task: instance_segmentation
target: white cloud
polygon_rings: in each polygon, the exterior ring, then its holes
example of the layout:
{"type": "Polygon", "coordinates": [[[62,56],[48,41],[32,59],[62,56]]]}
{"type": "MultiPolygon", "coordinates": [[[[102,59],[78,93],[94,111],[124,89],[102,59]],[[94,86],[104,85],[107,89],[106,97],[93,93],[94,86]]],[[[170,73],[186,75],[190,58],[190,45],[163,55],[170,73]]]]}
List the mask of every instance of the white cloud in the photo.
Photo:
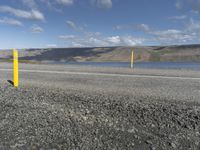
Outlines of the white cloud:
{"type": "Polygon", "coordinates": [[[112,4],[113,6],[112,1],[113,0],[91,0],[91,2],[95,5],[100,8],[104,8],[107,9],[112,8],[112,4]]]}
{"type": "Polygon", "coordinates": [[[197,12],[195,13],[200,13],[200,1],[198,0],[190,0],[192,11],[197,12]]]}
{"type": "Polygon", "coordinates": [[[182,15],[180,16],[175,16],[169,17],[169,19],[178,20],[182,20],[187,18],[187,16],[186,15],[182,15]]]}
{"type": "Polygon", "coordinates": [[[75,30],[79,29],[78,28],[74,22],[69,20],[66,22],[69,27],[75,30]]]}
{"type": "Polygon", "coordinates": [[[74,0],[56,0],[58,4],[68,5],[72,5],[74,2],[74,0]]]}
{"type": "Polygon", "coordinates": [[[200,22],[196,22],[192,19],[190,19],[190,21],[188,25],[187,24],[187,29],[186,30],[191,33],[191,32],[200,33],[200,22]]]}
{"type": "Polygon", "coordinates": [[[192,18],[189,23],[181,30],[175,29],[160,30],[151,30],[145,33],[150,35],[154,37],[151,40],[155,42],[159,42],[163,44],[174,44],[181,43],[179,44],[186,43],[190,43],[195,41],[196,42],[200,42],[200,22],[194,21],[192,18]]]}
{"type": "Polygon", "coordinates": [[[117,30],[119,30],[123,28],[119,25],[117,25],[113,28],[117,30]]]}
{"type": "Polygon", "coordinates": [[[135,29],[146,32],[150,30],[149,26],[146,24],[130,24],[126,25],[118,25],[113,28],[117,30],[126,29],[135,29]]]}
{"type": "Polygon", "coordinates": [[[0,12],[7,13],[9,13],[17,17],[27,19],[37,20],[44,21],[45,19],[44,15],[38,10],[34,9],[33,9],[29,11],[22,10],[13,8],[8,6],[0,6],[0,12]]]}
{"type": "Polygon", "coordinates": [[[122,45],[129,46],[141,45],[147,40],[143,38],[139,38],[131,36],[123,36],[122,38],[121,36],[121,41],[122,45]]]}
{"type": "Polygon", "coordinates": [[[135,38],[132,36],[121,36],[117,35],[119,36],[113,36],[105,38],[105,39],[107,42],[108,40],[107,45],[118,46],[130,46],[141,45],[143,43],[144,39],[140,38],[135,38]]]}
{"type": "Polygon", "coordinates": [[[121,39],[120,40],[120,36],[111,36],[113,37],[109,37],[107,38],[108,42],[115,44],[116,44],[120,43],[121,39]]]}
{"type": "Polygon", "coordinates": [[[26,6],[27,6],[32,9],[35,8],[37,8],[37,4],[36,4],[35,0],[22,0],[22,3],[26,6]]]}
{"type": "Polygon", "coordinates": [[[182,31],[174,29],[167,29],[169,30],[157,31],[151,31],[150,34],[155,36],[155,39],[157,42],[169,44],[178,43],[185,43],[187,41],[193,40],[192,39],[191,35],[189,35],[186,33],[185,33],[182,31]]]}
{"type": "Polygon", "coordinates": [[[142,31],[146,32],[150,30],[149,26],[146,24],[140,24],[136,26],[136,28],[142,31]]]}
{"type": "Polygon", "coordinates": [[[175,4],[175,7],[179,10],[183,9],[182,8],[182,3],[179,1],[178,0],[175,4]]]}
{"type": "Polygon", "coordinates": [[[91,32],[85,31],[84,33],[87,37],[100,36],[102,34],[99,32],[91,32]]]}
{"type": "Polygon", "coordinates": [[[131,36],[118,36],[120,35],[112,36],[101,36],[101,34],[99,34],[93,33],[92,35],[91,33],[89,37],[86,33],[84,36],[76,36],[70,35],[60,36],[58,37],[64,41],[64,42],[68,43],[69,46],[76,47],[96,47],[113,46],[129,46],[140,45],[146,40],[142,38],[138,38],[131,36]]]}
{"type": "Polygon", "coordinates": [[[42,33],[44,31],[42,27],[41,29],[41,27],[37,25],[33,25],[31,28],[31,33],[42,33]]]}
{"type": "Polygon", "coordinates": [[[200,0],[177,0],[175,4],[176,8],[179,10],[187,12],[193,12],[198,14],[199,12],[200,14],[200,0]]]}
{"type": "Polygon", "coordinates": [[[192,19],[190,19],[189,23],[185,26],[183,30],[179,31],[181,32],[176,34],[179,34],[176,36],[178,36],[177,40],[179,37],[179,41],[188,42],[194,41],[199,42],[200,42],[200,21],[195,21],[192,19]]]}
{"type": "Polygon", "coordinates": [[[165,35],[163,36],[169,36],[173,34],[178,34],[183,33],[179,30],[173,29],[167,29],[169,30],[157,31],[153,31],[149,33],[156,35],[161,36],[165,35]]]}
{"type": "Polygon", "coordinates": [[[0,19],[0,24],[10,25],[15,26],[23,26],[22,22],[19,21],[19,20],[7,18],[2,18],[4,19],[0,19]]]}
{"type": "Polygon", "coordinates": [[[73,21],[68,20],[67,22],[66,20],[66,22],[68,26],[69,27],[74,30],[77,31],[83,31],[84,30],[83,27],[80,27],[76,25],[73,21]]]}
{"type": "Polygon", "coordinates": [[[74,35],[60,35],[59,38],[65,40],[71,39],[75,39],[77,37],[74,35]]]}
{"type": "Polygon", "coordinates": [[[57,44],[47,44],[46,47],[49,48],[56,48],[57,46],[57,44]]]}
{"type": "MultiPolygon", "coordinates": [[[[151,28],[146,24],[142,24],[134,25],[135,24],[129,25],[119,25],[114,28],[117,29],[129,29],[138,30],[143,32],[145,37],[149,37],[144,39],[146,40],[145,41],[164,44],[175,44],[179,43],[179,44],[183,43],[200,42],[200,21],[195,21],[192,19],[190,19],[190,22],[186,25],[181,28],[177,29],[156,30],[154,30],[151,28]]],[[[127,45],[131,45],[132,42],[133,46],[136,39],[132,39],[131,37],[127,38],[123,38],[127,40],[126,41],[122,43],[126,43],[127,45]],[[129,40],[130,38],[131,40],[129,40]]],[[[182,19],[186,17],[187,16],[174,16],[173,19],[182,19]]],[[[123,40],[120,36],[120,41],[124,41],[123,40]]],[[[140,40],[136,42],[138,43],[142,40],[140,40]]],[[[118,38],[119,40],[119,37],[118,38]]]]}

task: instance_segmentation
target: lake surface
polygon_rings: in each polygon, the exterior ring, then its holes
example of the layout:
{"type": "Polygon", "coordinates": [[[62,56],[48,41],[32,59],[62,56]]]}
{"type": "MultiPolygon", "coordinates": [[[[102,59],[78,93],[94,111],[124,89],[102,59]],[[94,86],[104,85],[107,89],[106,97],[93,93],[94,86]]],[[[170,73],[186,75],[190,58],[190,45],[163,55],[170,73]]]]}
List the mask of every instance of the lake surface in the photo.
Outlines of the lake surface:
{"type": "MultiPolygon", "coordinates": [[[[135,69],[136,68],[147,68],[152,69],[150,68],[157,69],[187,69],[196,70],[200,70],[200,63],[184,62],[138,62],[134,64],[135,69]]],[[[130,63],[126,62],[65,62],[60,64],[71,65],[80,65],[85,66],[102,67],[119,67],[128,68],[130,65],[130,63]]]]}

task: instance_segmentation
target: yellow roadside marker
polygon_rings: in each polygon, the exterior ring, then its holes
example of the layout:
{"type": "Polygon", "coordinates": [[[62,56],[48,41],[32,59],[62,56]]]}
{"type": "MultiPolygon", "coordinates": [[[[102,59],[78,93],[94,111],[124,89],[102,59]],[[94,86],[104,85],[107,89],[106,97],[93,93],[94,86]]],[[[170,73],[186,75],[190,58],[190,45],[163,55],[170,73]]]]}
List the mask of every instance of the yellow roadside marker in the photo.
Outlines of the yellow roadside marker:
{"type": "Polygon", "coordinates": [[[15,49],[13,49],[13,83],[14,87],[18,87],[19,83],[18,70],[18,51],[15,49]]]}
{"type": "Polygon", "coordinates": [[[132,50],[131,53],[131,68],[133,68],[134,58],[134,50],[132,50]]]}

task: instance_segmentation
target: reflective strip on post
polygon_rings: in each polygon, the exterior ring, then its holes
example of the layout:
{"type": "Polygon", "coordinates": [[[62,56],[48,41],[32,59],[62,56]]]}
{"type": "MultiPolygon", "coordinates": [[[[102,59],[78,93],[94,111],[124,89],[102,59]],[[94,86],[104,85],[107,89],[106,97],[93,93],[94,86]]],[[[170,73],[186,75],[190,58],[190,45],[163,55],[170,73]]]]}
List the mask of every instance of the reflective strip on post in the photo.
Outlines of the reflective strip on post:
{"type": "Polygon", "coordinates": [[[19,81],[18,77],[19,79],[18,74],[18,51],[14,49],[13,50],[13,81],[14,87],[18,87],[19,83],[19,82],[18,79],[19,81]]]}
{"type": "Polygon", "coordinates": [[[132,50],[131,53],[131,68],[133,68],[134,58],[134,50],[132,50]]]}

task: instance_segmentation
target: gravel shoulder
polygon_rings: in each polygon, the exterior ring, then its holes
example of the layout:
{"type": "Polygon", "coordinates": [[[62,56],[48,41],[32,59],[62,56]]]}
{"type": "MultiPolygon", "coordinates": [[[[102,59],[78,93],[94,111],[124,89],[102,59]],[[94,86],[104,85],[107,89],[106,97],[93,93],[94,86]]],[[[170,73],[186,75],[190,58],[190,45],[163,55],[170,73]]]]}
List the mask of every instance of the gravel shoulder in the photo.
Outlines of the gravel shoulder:
{"type": "MultiPolygon", "coordinates": [[[[32,73],[20,73],[20,87],[17,89],[13,88],[6,80],[11,79],[12,75],[10,72],[2,72],[1,76],[0,95],[0,149],[129,149],[152,150],[161,149],[165,150],[172,149],[200,149],[200,113],[199,92],[200,86],[199,81],[182,80],[140,79],[133,79],[117,77],[105,77],[70,75],[55,75],[32,73]]],[[[52,69],[56,66],[40,66],[40,69],[52,69]]],[[[23,68],[30,69],[37,68],[37,65],[28,66],[24,65],[23,68]]],[[[55,69],[69,70],[70,68],[60,66],[55,69]]],[[[186,76],[188,74],[193,74],[193,72],[185,71],[186,75],[182,71],[182,76],[186,76]]],[[[107,72],[111,69],[102,68],[101,71],[107,72]]],[[[81,70],[78,67],[74,69],[81,70]]]]}

